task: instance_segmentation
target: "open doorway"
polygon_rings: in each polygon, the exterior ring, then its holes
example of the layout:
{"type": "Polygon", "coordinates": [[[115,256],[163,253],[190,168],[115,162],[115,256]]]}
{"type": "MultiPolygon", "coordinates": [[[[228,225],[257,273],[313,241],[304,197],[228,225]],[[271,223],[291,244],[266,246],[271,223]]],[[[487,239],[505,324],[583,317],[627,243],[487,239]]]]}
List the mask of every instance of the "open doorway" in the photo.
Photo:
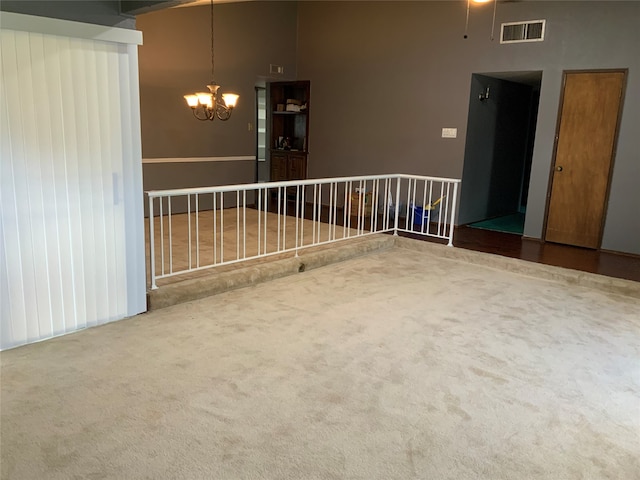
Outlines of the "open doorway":
{"type": "Polygon", "coordinates": [[[477,74],[472,75],[468,121],[459,216],[460,223],[474,227],[523,235],[530,175],[542,75],[540,71],[477,74]]]}

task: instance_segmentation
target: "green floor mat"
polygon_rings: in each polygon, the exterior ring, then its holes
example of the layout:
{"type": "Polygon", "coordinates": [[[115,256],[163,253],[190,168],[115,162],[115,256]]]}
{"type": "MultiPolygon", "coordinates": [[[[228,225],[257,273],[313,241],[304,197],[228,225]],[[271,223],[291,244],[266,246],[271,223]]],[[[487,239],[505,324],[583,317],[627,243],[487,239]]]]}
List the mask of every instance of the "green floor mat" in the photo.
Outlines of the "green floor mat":
{"type": "Polygon", "coordinates": [[[525,213],[516,213],[514,214],[507,215],[469,224],[470,227],[515,234],[523,234],[524,226],[525,213]]]}

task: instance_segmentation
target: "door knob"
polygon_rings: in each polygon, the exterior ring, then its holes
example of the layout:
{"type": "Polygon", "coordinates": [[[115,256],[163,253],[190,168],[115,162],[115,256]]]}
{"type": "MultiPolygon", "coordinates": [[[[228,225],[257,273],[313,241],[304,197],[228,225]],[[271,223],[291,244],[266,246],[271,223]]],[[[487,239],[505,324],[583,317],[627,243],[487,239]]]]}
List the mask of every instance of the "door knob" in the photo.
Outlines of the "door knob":
{"type": "Polygon", "coordinates": [[[556,171],[561,172],[563,171],[563,167],[561,166],[557,166],[555,169],[556,171]]]}

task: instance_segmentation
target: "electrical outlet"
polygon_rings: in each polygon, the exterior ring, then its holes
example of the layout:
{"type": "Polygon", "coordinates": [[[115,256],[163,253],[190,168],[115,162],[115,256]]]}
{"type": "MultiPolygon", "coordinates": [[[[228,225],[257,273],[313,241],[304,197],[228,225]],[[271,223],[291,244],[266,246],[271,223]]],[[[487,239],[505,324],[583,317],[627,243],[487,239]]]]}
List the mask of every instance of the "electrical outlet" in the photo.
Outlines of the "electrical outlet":
{"type": "Polygon", "coordinates": [[[442,128],[442,138],[457,138],[457,128],[442,128]]]}
{"type": "Polygon", "coordinates": [[[253,125],[250,121],[248,124],[248,131],[252,131],[253,129],[253,125]]]}

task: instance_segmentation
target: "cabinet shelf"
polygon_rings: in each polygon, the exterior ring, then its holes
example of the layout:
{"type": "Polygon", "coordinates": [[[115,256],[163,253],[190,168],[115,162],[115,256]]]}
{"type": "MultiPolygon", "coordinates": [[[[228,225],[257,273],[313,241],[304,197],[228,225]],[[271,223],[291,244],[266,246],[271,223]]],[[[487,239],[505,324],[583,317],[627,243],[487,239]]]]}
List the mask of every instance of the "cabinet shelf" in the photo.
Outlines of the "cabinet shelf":
{"type": "Polygon", "coordinates": [[[271,82],[268,87],[269,97],[268,104],[269,124],[269,143],[271,181],[299,180],[307,177],[308,142],[309,134],[309,115],[310,81],[285,81],[283,82],[271,82]],[[300,111],[287,111],[285,107],[290,104],[305,108],[300,111]],[[289,148],[279,148],[285,146],[289,148]]]}
{"type": "Polygon", "coordinates": [[[274,153],[282,153],[301,154],[308,154],[308,150],[294,149],[273,148],[269,150],[274,153]]]}
{"type": "Polygon", "coordinates": [[[307,110],[299,112],[275,111],[271,113],[274,115],[305,115],[307,114],[307,110]]]}

